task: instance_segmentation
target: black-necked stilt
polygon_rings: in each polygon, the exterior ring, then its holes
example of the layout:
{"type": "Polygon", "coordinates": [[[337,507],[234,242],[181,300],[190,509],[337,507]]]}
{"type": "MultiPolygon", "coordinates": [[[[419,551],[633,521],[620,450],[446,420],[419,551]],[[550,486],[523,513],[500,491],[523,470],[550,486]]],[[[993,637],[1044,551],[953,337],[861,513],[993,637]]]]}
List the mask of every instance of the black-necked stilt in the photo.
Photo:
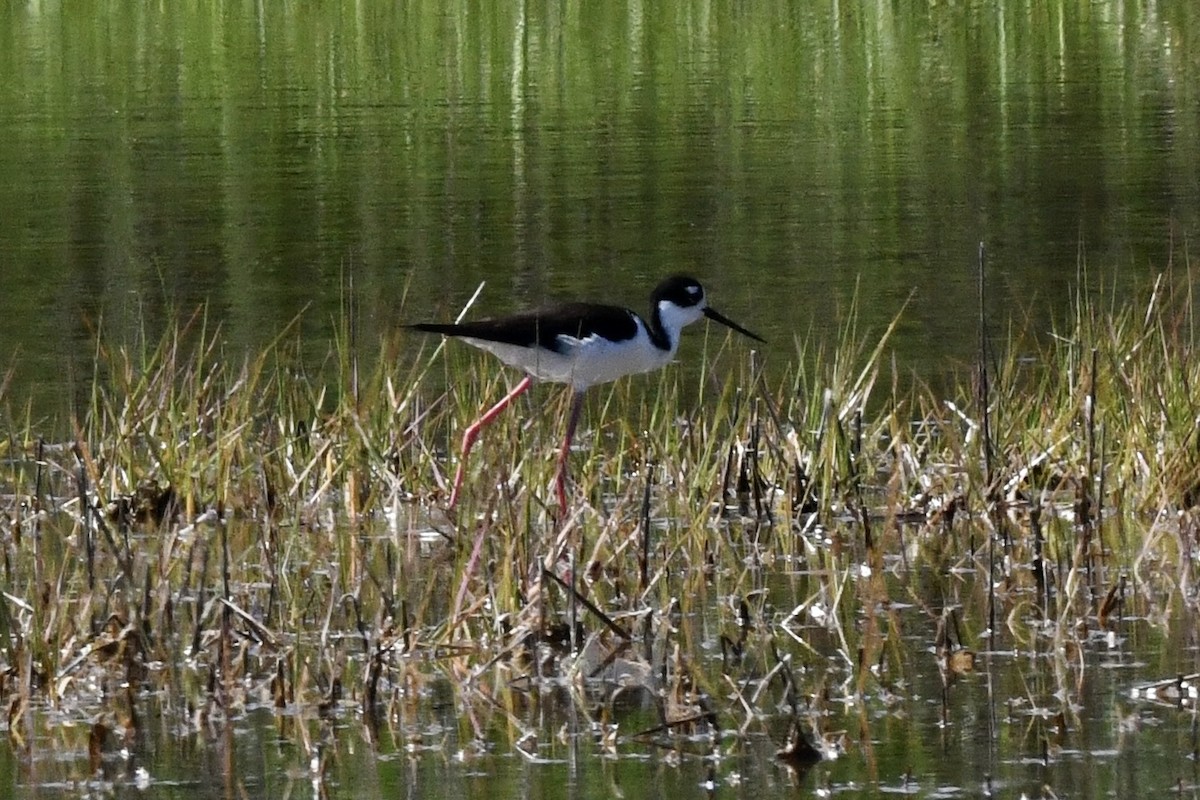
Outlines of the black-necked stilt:
{"type": "Polygon", "coordinates": [[[556,485],[561,510],[566,512],[565,471],[571,441],[581,413],[583,392],[592,385],[612,381],[622,376],[654,370],[667,364],[676,354],[681,329],[705,316],[757,341],[766,341],[708,306],[704,287],[694,278],[677,274],[662,281],[652,292],[649,322],[627,308],[600,304],[576,303],[500,318],[461,323],[420,323],[407,326],[413,329],[452,336],[495,355],[506,364],[523,370],[527,375],[513,389],[466,430],[449,504],[452,509],[456,505],[469,452],[482,428],[495,419],[515,398],[528,389],[534,379],[571,385],[574,393],[566,432],[559,458],[556,485]]]}

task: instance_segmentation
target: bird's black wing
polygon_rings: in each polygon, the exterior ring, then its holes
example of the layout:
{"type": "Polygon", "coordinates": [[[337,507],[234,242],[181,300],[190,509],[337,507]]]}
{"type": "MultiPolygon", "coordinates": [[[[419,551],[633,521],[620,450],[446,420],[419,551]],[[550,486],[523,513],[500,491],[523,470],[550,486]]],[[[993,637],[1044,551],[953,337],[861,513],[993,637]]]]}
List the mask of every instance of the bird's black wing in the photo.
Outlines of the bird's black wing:
{"type": "Polygon", "coordinates": [[[635,315],[627,309],[615,306],[575,303],[544,310],[526,312],[507,317],[458,323],[419,323],[408,326],[413,329],[452,336],[473,338],[525,347],[537,346],[555,352],[564,352],[569,349],[558,337],[563,336],[580,339],[595,335],[614,341],[622,341],[636,337],[638,330],[635,315]]]}

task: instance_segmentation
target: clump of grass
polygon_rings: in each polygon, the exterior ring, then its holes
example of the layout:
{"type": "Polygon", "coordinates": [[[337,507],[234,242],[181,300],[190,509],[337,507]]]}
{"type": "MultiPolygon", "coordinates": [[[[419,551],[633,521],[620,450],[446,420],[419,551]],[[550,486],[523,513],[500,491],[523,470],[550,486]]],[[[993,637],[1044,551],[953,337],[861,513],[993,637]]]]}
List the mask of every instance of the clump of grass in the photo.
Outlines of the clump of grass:
{"type": "MultiPolygon", "coordinates": [[[[364,371],[350,316],[340,324],[326,365],[306,367],[293,330],[249,358],[229,358],[202,312],[181,321],[163,338],[121,347],[100,340],[90,406],[59,430],[43,430],[5,408],[0,488],[4,597],[0,602],[0,693],[11,738],[28,746],[45,711],[91,720],[135,739],[146,697],[168,697],[175,724],[203,731],[263,706],[322,720],[352,714],[401,741],[414,735],[412,698],[445,683],[472,711],[458,737],[476,748],[503,729],[519,750],[539,731],[498,699],[549,679],[578,687],[578,709],[604,733],[599,749],[684,740],[700,755],[721,746],[720,729],[785,737],[763,719],[782,720],[792,756],[815,730],[818,750],[842,739],[820,698],[843,696],[884,702],[912,669],[896,604],[915,604],[949,685],[973,663],[968,644],[981,636],[1044,648],[1032,625],[1054,624],[1058,644],[1074,642],[1079,620],[1108,625],[1119,602],[1194,603],[1183,590],[1200,488],[1200,436],[1193,388],[1199,379],[1190,293],[1163,281],[1144,303],[1105,308],[1081,298],[1073,325],[1042,341],[1011,334],[992,372],[987,437],[978,395],[967,381],[946,397],[919,385],[903,394],[886,352],[890,329],[864,338],[852,311],[836,344],[803,344],[783,369],[733,347],[709,345],[697,393],[686,391],[673,370],[594,391],[572,466],[572,512],[556,520],[551,497],[559,418],[545,389],[491,427],[476,451],[458,516],[440,510],[460,430],[510,378],[434,346],[413,360],[396,357],[418,345],[402,336],[385,342],[364,371]],[[618,695],[636,690],[651,698],[657,717],[632,732],[618,695]],[[983,576],[969,585],[930,579],[959,568],[983,576]]],[[[1040,698],[1067,686],[1075,666],[1060,659],[1056,686],[1029,691],[1040,698]]],[[[319,749],[304,722],[292,732],[304,748],[319,749]]]]}

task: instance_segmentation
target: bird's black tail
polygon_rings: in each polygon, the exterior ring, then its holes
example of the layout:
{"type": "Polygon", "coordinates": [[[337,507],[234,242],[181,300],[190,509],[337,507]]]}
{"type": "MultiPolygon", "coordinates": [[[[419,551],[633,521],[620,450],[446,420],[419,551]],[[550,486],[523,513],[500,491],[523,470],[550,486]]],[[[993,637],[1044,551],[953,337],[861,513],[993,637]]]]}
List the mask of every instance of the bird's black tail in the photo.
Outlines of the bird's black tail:
{"type": "Polygon", "coordinates": [[[434,333],[448,335],[456,335],[461,334],[460,326],[453,323],[413,323],[403,326],[410,329],[430,333],[434,333]]]}

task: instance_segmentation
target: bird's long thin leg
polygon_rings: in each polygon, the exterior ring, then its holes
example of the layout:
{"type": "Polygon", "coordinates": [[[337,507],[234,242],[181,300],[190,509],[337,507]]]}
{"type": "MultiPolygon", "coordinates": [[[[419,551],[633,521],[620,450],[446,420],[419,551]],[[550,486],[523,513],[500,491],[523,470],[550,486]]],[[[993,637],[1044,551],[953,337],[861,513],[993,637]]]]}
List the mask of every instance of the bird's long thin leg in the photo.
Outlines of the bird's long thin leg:
{"type": "Polygon", "coordinates": [[[561,510],[564,518],[567,510],[567,504],[565,482],[570,447],[576,427],[580,417],[583,403],[583,391],[575,390],[573,396],[572,403],[566,432],[559,458],[556,480],[556,488],[561,510]]]}
{"type": "Polygon", "coordinates": [[[528,389],[532,383],[531,376],[526,376],[509,393],[486,412],[467,429],[464,435],[459,463],[456,472],[452,491],[448,506],[451,509],[455,508],[464,476],[468,455],[482,428],[490,423],[517,397],[528,389]]]}

